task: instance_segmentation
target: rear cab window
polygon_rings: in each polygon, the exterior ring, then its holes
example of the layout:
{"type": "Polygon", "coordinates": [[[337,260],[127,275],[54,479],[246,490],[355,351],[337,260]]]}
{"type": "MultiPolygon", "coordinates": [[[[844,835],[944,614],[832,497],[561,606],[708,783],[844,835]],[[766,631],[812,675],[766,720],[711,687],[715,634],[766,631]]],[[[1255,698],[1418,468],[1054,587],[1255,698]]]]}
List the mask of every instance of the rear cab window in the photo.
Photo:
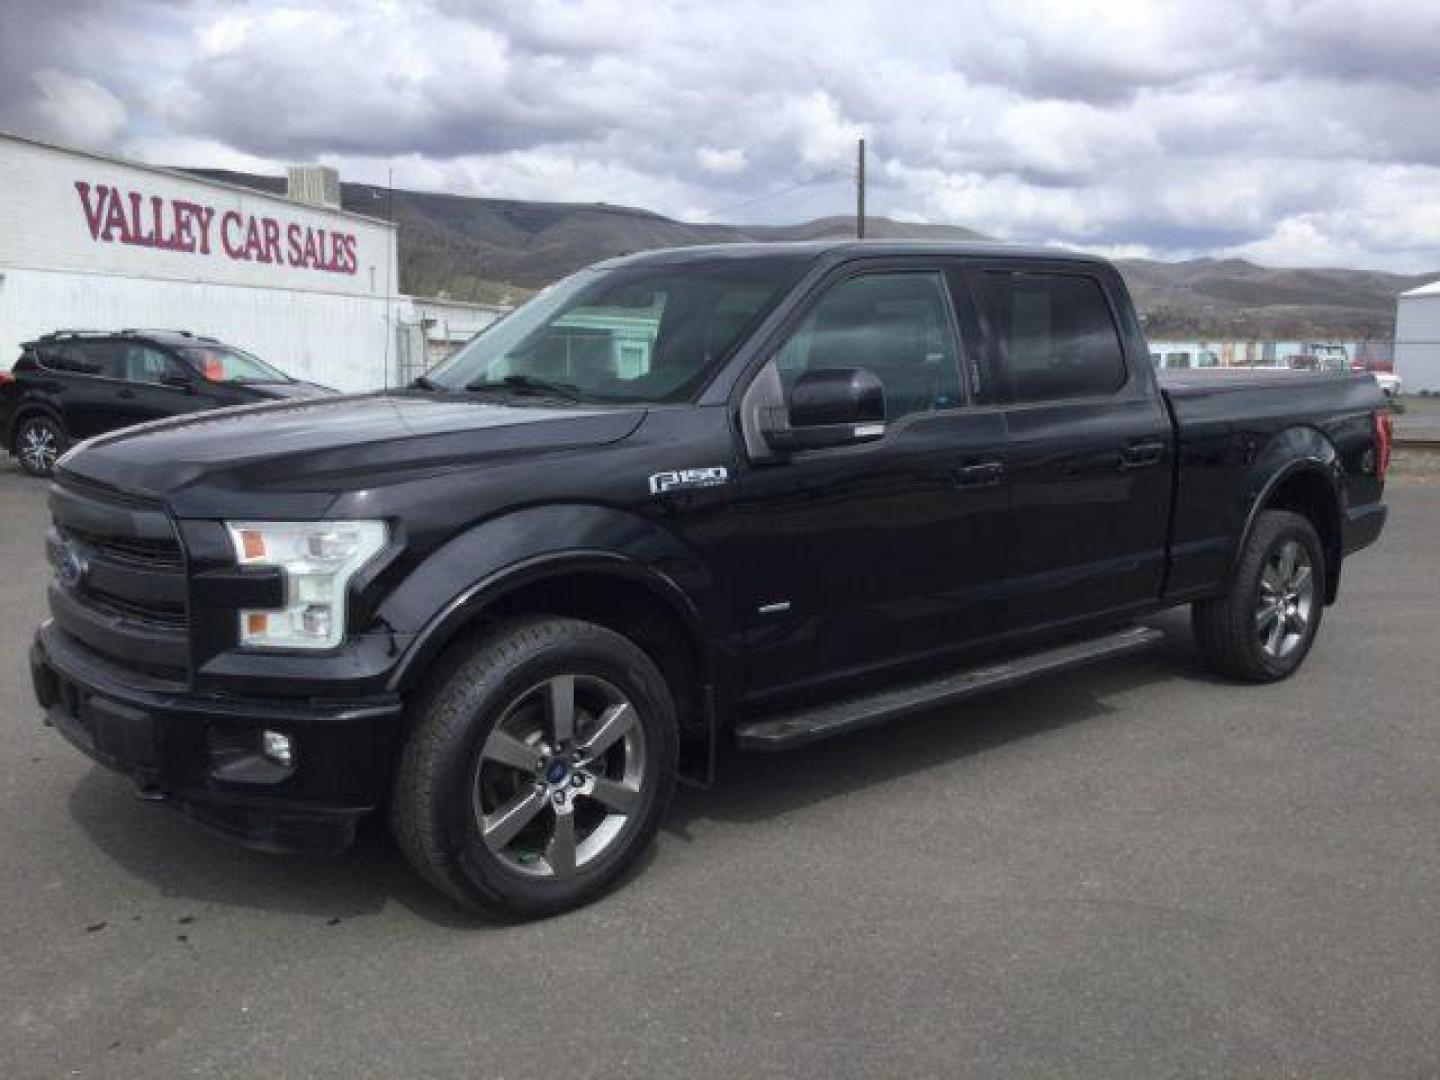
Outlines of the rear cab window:
{"type": "Polygon", "coordinates": [[[977,306],[988,335],[993,368],[992,398],[1011,403],[1043,402],[1114,395],[1126,382],[1127,374],[1120,335],[1101,281],[1081,271],[983,270],[971,275],[977,306]]]}

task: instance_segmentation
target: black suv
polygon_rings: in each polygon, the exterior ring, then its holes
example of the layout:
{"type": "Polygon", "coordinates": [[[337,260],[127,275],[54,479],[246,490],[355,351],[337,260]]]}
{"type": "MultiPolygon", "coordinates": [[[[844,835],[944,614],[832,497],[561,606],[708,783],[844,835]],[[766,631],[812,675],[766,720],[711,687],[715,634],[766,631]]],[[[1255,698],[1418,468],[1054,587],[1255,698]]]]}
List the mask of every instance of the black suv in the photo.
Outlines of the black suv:
{"type": "Polygon", "coordinates": [[[328,388],[296,380],[240,349],[183,331],[124,330],[116,332],[60,331],[25,344],[8,378],[0,372],[0,429],[4,446],[29,475],[49,476],[55,462],[72,443],[115,429],[190,412],[282,398],[307,397],[334,392],[328,388]]]}

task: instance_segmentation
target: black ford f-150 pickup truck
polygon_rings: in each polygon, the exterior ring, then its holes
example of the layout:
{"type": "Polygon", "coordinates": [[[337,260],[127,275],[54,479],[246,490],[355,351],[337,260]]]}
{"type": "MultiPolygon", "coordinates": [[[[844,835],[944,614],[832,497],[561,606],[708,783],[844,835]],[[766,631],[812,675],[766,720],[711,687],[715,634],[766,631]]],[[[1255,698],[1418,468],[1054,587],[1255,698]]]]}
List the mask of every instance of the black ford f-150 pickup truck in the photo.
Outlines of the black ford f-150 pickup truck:
{"type": "Polygon", "coordinates": [[[1157,383],[1138,320],[1116,270],[1100,259],[1000,246],[873,242],[697,248],[616,258],[551,286],[403,391],[252,406],[156,423],[87,441],[61,459],[52,490],[50,618],[39,630],[31,658],[36,693],[49,721],[91,756],[134,777],[143,792],[261,848],[343,849],[362,815],[384,810],[404,853],[429,880],[462,903],[539,915],[591,899],[650,843],[676,777],[708,783],[720,741],[771,751],[1150,644],[1157,633],[1134,620],[1166,607],[1191,603],[1198,648],[1212,668],[1245,681],[1279,680],[1298,668],[1340,586],[1343,559],[1380,534],[1390,429],[1382,394],[1368,375],[1210,372],[1157,383]]]}

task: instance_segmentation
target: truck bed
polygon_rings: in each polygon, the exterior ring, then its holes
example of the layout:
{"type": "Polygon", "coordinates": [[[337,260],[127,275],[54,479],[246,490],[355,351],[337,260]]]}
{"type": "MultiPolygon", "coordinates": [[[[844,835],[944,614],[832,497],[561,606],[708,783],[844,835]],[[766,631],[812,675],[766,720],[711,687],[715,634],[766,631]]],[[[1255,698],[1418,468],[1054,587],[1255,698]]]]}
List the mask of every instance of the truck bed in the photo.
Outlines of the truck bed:
{"type": "Polygon", "coordinates": [[[1159,385],[1176,429],[1176,475],[1171,544],[1172,567],[1166,591],[1169,598],[1202,593],[1223,578],[1248,522],[1249,515],[1266,490],[1294,466],[1309,463],[1334,474],[1341,494],[1335,555],[1367,542],[1365,517],[1380,512],[1382,485],[1373,459],[1377,410],[1385,408],[1385,398],[1371,374],[1344,372],[1320,373],[1279,369],[1210,369],[1159,372],[1159,385]]]}

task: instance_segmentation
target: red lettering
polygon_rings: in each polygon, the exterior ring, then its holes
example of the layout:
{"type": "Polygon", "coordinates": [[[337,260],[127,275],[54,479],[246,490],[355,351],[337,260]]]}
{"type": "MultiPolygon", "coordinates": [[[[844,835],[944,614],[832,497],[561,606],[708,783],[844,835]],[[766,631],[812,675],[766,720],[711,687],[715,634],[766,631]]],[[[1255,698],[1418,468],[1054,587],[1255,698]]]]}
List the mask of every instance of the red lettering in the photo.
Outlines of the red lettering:
{"type": "Polygon", "coordinates": [[[193,204],[180,200],[174,200],[171,205],[173,220],[171,246],[173,250],[194,253],[196,245],[192,217],[193,204]]]}
{"type": "Polygon", "coordinates": [[[129,234],[124,242],[140,246],[154,246],[154,237],[147,236],[142,232],[140,215],[141,211],[142,195],[136,192],[132,192],[128,194],[131,212],[129,234]]]}
{"type": "Polygon", "coordinates": [[[199,222],[199,249],[201,254],[206,255],[210,254],[210,228],[215,212],[214,208],[191,203],[190,205],[199,222]]]}
{"type": "Polygon", "coordinates": [[[102,235],[106,241],[110,241],[117,232],[121,243],[131,243],[130,236],[125,216],[124,207],[118,192],[114,189],[109,189],[108,207],[106,217],[106,222],[102,235]]]}
{"type": "Polygon", "coordinates": [[[74,185],[80,197],[86,221],[93,241],[100,240],[102,211],[106,203],[106,195],[109,189],[104,185],[99,185],[96,191],[96,201],[92,204],[90,183],[78,180],[74,185]]]}
{"type": "Polygon", "coordinates": [[[266,262],[265,251],[258,219],[252,216],[248,220],[248,224],[246,232],[245,257],[252,260],[266,262]]]}
{"type": "Polygon", "coordinates": [[[265,256],[263,261],[277,264],[281,264],[283,261],[280,249],[280,234],[278,222],[270,218],[265,218],[262,223],[265,246],[265,256]]]}
{"type": "Polygon", "coordinates": [[[230,210],[223,215],[220,229],[222,245],[227,256],[236,260],[248,258],[243,241],[243,219],[238,212],[230,210]],[[232,242],[231,226],[235,227],[237,238],[232,242]]]}
{"type": "Polygon", "coordinates": [[[320,262],[314,228],[307,228],[305,236],[304,251],[304,265],[310,268],[318,268],[320,262]]]}
{"type": "Polygon", "coordinates": [[[218,246],[229,259],[299,267],[354,276],[359,268],[357,235],[227,209],[220,217],[218,229],[214,229],[217,209],[184,199],[168,199],[135,191],[124,192],[104,184],[93,184],[83,180],[74,182],[88,233],[94,242],[111,242],[191,253],[211,254],[213,233],[219,232],[218,246]]]}
{"type": "Polygon", "coordinates": [[[154,246],[168,250],[174,250],[178,247],[173,233],[168,238],[165,234],[164,199],[153,195],[150,200],[154,246]]]}

